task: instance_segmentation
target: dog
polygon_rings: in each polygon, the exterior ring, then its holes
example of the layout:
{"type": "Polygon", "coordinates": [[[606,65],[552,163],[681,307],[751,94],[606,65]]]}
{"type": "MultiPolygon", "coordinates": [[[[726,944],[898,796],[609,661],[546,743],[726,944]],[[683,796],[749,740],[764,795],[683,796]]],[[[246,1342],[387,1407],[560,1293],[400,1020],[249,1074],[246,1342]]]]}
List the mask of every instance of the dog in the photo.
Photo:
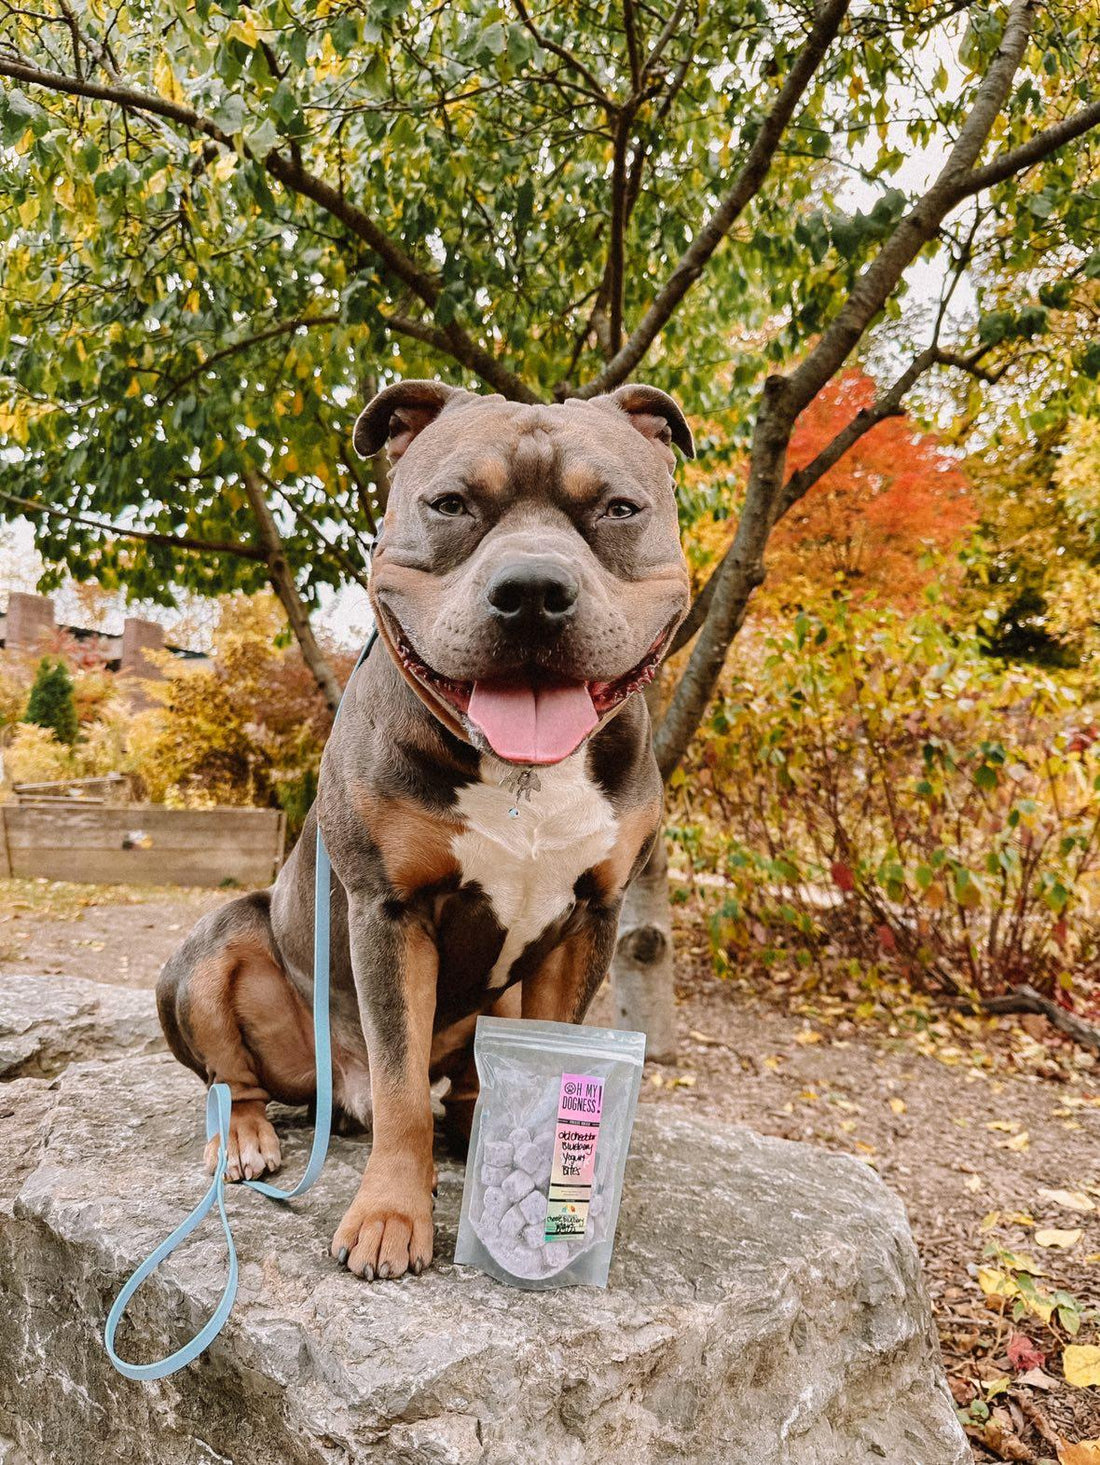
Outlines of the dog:
{"type": "MultiPolygon", "coordinates": [[[[678,533],[673,447],[693,457],[692,434],[678,403],[658,389],[636,383],[590,400],[528,406],[426,380],[388,386],[365,407],[354,428],[354,447],[364,457],[389,447],[390,489],[368,586],[379,638],[351,681],[321,764],[317,800],[273,888],[237,899],[204,917],[164,968],[157,986],[158,1012],[172,1052],[207,1083],[226,1082],[233,1098],[227,1177],[251,1179],[280,1167],[280,1145],[266,1103],[309,1104],[315,1085],[311,998],[315,836],[318,820],[333,866],[331,1027],[337,1111],[373,1128],[372,1146],[361,1183],[331,1242],[337,1261],[368,1281],[423,1271],[433,1254],[433,1082],[447,1077],[444,1126],[452,1139],[468,1138],[477,1088],[472,1036],[479,1013],[579,1022],[611,964],[623,891],[647,859],[660,827],[662,790],[643,696],[688,606],[689,582],[678,533]]],[[[206,1168],[214,1170],[217,1140],[207,1148],[206,1168]]]]}

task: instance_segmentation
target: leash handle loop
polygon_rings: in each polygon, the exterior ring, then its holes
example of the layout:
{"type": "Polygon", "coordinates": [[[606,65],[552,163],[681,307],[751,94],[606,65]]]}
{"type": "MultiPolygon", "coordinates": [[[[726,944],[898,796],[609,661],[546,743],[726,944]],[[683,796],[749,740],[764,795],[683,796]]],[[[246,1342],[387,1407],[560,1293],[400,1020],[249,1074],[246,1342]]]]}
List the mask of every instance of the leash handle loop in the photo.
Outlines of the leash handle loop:
{"type": "MultiPolygon", "coordinates": [[[[104,1343],[110,1361],[119,1373],[132,1380],[151,1381],[165,1378],[192,1362],[215,1340],[229,1318],[238,1287],[238,1259],[225,1204],[225,1179],[231,1119],[231,1091],[225,1083],[214,1083],[208,1091],[206,1106],[206,1139],[219,1138],[215,1175],[206,1193],[184,1221],[144,1259],[123,1286],[109,1311],[104,1330],[104,1343]],[[193,1338],[165,1358],[146,1364],[132,1364],[120,1358],[115,1349],[116,1330],[134,1294],[149,1276],[197,1228],[216,1204],[228,1250],[228,1275],[223,1294],[213,1314],[193,1338]]],[[[293,1188],[285,1190],[259,1180],[244,1181],[245,1186],[271,1199],[287,1202],[304,1194],[318,1179],[325,1163],[331,1130],[333,1086],[329,1013],[331,894],[331,863],[317,819],[315,851],[313,1005],[316,1081],[315,1127],[305,1173],[293,1188]]],[[[372,631],[354,668],[352,677],[366,658],[378,635],[372,631]]]]}
{"type": "Polygon", "coordinates": [[[111,1362],[118,1372],[133,1380],[148,1381],[166,1377],[191,1362],[206,1349],[221,1330],[229,1316],[238,1287],[238,1260],[225,1206],[225,1171],[231,1109],[231,1094],[228,1085],[220,1083],[211,1086],[207,1094],[206,1125],[208,1140],[218,1135],[219,1145],[215,1175],[204,1197],[185,1220],[137,1268],[120,1291],[112,1306],[105,1325],[104,1342],[111,1362]],[[200,1224],[216,1203],[226,1240],[229,1260],[228,1277],[219,1303],[211,1317],[191,1340],[163,1359],[145,1364],[129,1363],[119,1357],[114,1346],[117,1327],[132,1297],[147,1278],[200,1224]]]}

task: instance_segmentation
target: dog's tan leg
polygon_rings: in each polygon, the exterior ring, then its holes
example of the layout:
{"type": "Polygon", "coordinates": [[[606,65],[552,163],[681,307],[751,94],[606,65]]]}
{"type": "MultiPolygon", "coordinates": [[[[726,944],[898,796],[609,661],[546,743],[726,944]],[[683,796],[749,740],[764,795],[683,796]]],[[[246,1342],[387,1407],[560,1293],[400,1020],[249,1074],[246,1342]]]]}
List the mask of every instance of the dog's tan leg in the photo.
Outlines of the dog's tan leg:
{"type": "MultiPolygon", "coordinates": [[[[225,1173],[230,1181],[252,1179],[279,1168],[281,1157],[278,1138],[265,1113],[270,1096],[292,1103],[305,1102],[314,1091],[314,1055],[308,1012],[275,960],[262,919],[253,902],[245,900],[237,913],[232,908],[218,913],[218,925],[203,923],[166,966],[156,990],[162,1023],[176,1054],[210,1083],[225,1082],[231,1090],[232,1104],[225,1173]]],[[[204,1158],[208,1172],[213,1173],[219,1147],[215,1139],[207,1145],[204,1158]]]]}
{"type": "MultiPolygon", "coordinates": [[[[474,1110],[479,1090],[479,1084],[473,1049],[476,1018],[476,1014],[455,1025],[452,1042],[446,1054],[441,1054],[438,1064],[438,1074],[449,1078],[450,1086],[443,1099],[444,1115],[443,1129],[449,1146],[456,1155],[464,1156],[468,1147],[474,1110]]],[[[521,992],[518,984],[504,991],[488,1010],[492,1016],[515,1018],[521,1017],[521,992]]],[[[433,1075],[436,1071],[435,1047],[445,1043],[452,1033],[449,1029],[446,1033],[436,1035],[436,1043],[433,1047],[433,1075]]]]}
{"type": "MultiPolygon", "coordinates": [[[[367,1279],[399,1277],[409,1269],[418,1275],[432,1260],[433,1119],[431,1111],[429,1077],[438,959],[434,941],[423,927],[411,921],[389,936],[396,939],[396,970],[356,974],[369,1060],[373,1117],[373,1144],[362,1182],[332,1241],[331,1253],[354,1273],[367,1279]]],[[[376,920],[367,915],[360,926],[353,913],[353,953],[357,941],[364,945],[364,958],[374,969],[384,961],[386,942],[376,920]],[[378,943],[370,950],[372,932],[378,943]]]]}
{"type": "Polygon", "coordinates": [[[551,952],[537,969],[522,981],[522,1017],[527,1018],[579,1023],[609,968],[617,930],[617,910],[595,912],[589,927],[569,937],[551,952]]]}

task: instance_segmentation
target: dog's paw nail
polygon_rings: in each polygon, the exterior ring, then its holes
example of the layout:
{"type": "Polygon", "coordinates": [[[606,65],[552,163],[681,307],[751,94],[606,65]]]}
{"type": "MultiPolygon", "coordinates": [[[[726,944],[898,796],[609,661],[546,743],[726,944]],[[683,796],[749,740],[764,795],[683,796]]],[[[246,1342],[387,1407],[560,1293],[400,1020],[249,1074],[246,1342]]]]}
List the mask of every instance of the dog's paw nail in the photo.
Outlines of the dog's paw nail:
{"type": "Polygon", "coordinates": [[[432,1194],[433,1198],[438,1198],[438,1185],[434,1185],[432,1189],[432,1194]]]}
{"type": "Polygon", "coordinates": [[[343,1246],[337,1254],[338,1265],[346,1265],[349,1254],[349,1248],[343,1246]]]}
{"type": "Polygon", "coordinates": [[[391,1269],[389,1263],[382,1263],[378,1270],[378,1277],[381,1279],[389,1279],[391,1276],[391,1269]]]}
{"type": "Polygon", "coordinates": [[[364,1269],[363,1276],[364,1280],[372,1283],[375,1278],[375,1273],[373,1267],[367,1265],[364,1269]]]}
{"type": "Polygon", "coordinates": [[[423,1270],[424,1264],[420,1257],[412,1261],[410,1268],[414,1276],[419,1276],[423,1270]]]}

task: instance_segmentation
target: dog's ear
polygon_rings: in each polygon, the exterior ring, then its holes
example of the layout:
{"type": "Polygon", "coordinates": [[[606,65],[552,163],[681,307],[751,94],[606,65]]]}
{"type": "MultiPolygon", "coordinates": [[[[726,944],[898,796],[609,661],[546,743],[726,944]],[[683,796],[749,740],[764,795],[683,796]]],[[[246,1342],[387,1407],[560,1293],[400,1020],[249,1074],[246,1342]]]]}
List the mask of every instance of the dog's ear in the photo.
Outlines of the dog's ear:
{"type": "Polygon", "coordinates": [[[670,449],[673,444],[689,459],[695,457],[693,435],[682,410],[672,397],[654,386],[638,383],[629,383],[609,394],[593,400],[614,406],[626,413],[635,427],[645,436],[670,449]]]}
{"type": "Polygon", "coordinates": [[[373,456],[386,444],[391,463],[400,458],[417,435],[434,420],[452,399],[471,395],[464,390],[431,380],[409,380],[395,383],[376,395],[361,413],[355,425],[353,439],[354,448],[363,457],[373,456]]]}

